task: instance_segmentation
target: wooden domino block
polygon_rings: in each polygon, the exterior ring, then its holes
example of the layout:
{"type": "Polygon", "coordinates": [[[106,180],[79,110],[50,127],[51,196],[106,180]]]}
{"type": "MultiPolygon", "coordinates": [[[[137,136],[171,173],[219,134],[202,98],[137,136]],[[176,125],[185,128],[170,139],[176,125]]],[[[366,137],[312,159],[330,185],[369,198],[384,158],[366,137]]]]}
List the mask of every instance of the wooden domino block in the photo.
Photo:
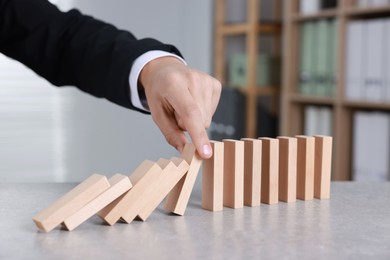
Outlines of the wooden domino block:
{"type": "Polygon", "coordinates": [[[258,139],[244,138],[243,137],[242,141],[244,141],[244,205],[253,207],[254,206],[259,206],[261,201],[260,199],[261,193],[261,173],[262,141],[258,139]]]}
{"type": "Polygon", "coordinates": [[[223,201],[225,206],[232,208],[243,208],[244,178],[244,142],[230,139],[223,140],[224,146],[224,174],[223,201]]]}
{"type": "Polygon", "coordinates": [[[312,200],[314,197],[314,137],[299,135],[295,137],[297,137],[297,198],[303,200],[312,200]]]}
{"type": "Polygon", "coordinates": [[[268,138],[260,138],[262,141],[262,167],[261,190],[261,202],[268,204],[274,204],[278,203],[279,175],[279,143],[278,139],[268,138]]]}
{"type": "Polygon", "coordinates": [[[223,166],[224,146],[223,142],[211,141],[211,145],[213,150],[213,156],[209,159],[203,161],[202,166],[202,208],[212,211],[219,211],[223,210],[223,166]]]}
{"type": "Polygon", "coordinates": [[[145,196],[146,197],[146,201],[140,212],[139,211],[138,216],[142,221],[146,221],[147,219],[163,200],[168,194],[183,177],[189,170],[189,164],[182,158],[172,158],[171,161],[161,159],[157,162],[163,170],[161,174],[154,184],[152,184],[151,188],[145,196]]]}
{"type": "Polygon", "coordinates": [[[78,211],[74,214],[67,218],[62,224],[70,231],[74,229],[112,202],[126,192],[132,187],[129,177],[121,174],[116,174],[109,179],[110,187],[91,201],[78,211]]]}
{"type": "Polygon", "coordinates": [[[315,162],[314,185],[314,197],[320,199],[329,199],[330,197],[331,168],[332,148],[332,137],[326,136],[316,135],[318,136],[314,136],[315,140],[315,162]]]}
{"type": "Polygon", "coordinates": [[[296,201],[296,195],[297,163],[297,138],[287,137],[282,136],[278,137],[279,143],[279,200],[286,202],[292,202],[296,201]]]}
{"type": "Polygon", "coordinates": [[[202,160],[198,157],[195,146],[188,142],[185,146],[181,156],[189,165],[189,168],[187,173],[180,182],[179,181],[171,192],[170,192],[164,205],[164,209],[170,212],[174,213],[178,215],[184,215],[192,191],[201,165],[202,160]]]}
{"type": "Polygon", "coordinates": [[[162,172],[162,169],[155,163],[151,161],[145,160],[130,176],[130,180],[133,186],[127,193],[102,210],[98,214],[104,221],[110,225],[115,224],[120,218],[127,223],[132,222],[144,205],[146,200],[146,196],[145,195],[150,188],[153,183],[158,179],[162,172]]]}
{"type": "Polygon", "coordinates": [[[43,210],[34,216],[33,220],[39,229],[45,232],[49,232],[66,219],[73,214],[79,210],[89,202],[100,194],[107,189],[110,185],[106,177],[102,175],[97,174],[93,174],[70,191],[64,195],[48,207],[43,210]]]}

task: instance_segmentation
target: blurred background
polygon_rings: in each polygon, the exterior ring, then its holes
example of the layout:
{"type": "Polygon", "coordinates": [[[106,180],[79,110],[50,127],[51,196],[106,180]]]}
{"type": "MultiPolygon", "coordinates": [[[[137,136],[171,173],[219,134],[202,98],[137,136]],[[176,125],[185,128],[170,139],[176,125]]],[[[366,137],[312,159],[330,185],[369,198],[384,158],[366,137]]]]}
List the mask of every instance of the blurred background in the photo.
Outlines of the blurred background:
{"type": "MultiPolygon", "coordinates": [[[[63,10],[76,8],[84,13],[113,24],[119,28],[131,31],[137,38],[150,37],[177,46],[190,66],[215,76],[223,85],[221,100],[209,131],[211,139],[218,140],[225,138],[293,136],[299,134],[313,135],[318,134],[334,136],[332,180],[385,181],[390,180],[390,50],[390,1],[386,0],[212,0],[176,0],[154,1],[116,0],[111,2],[99,0],[51,0],[63,10]]],[[[117,172],[130,173],[145,159],[156,160],[162,157],[168,158],[178,153],[168,145],[150,117],[115,105],[105,100],[92,97],[72,87],[56,88],[20,64],[0,55],[0,182],[47,182],[80,181],[93,173],[110,175],[117,172]]]]}

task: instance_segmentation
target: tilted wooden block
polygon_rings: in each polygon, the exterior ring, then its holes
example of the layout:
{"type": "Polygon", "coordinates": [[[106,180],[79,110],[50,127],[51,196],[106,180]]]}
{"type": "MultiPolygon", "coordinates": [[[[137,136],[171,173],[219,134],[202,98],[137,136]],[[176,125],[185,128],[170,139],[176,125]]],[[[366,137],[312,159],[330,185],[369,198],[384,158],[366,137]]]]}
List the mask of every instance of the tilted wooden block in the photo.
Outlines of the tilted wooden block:
{"type": "Polygon", "coordinates": [[[157,162],[163,170],[161,174],[156,181],[151,185],[151,189],[147,192],[145,196],[146,201],[142,208],[138,214],[138,216],[142,221],[146,221],[147,219],[163,200],[174,187],[182,178],[189,170],[189,164],[182,158],[173,158],[169,161],[164,159],[161,159],[157,162]]]}
{"type": "Polygon", "coordinates": [[[79,210],[89,202],[100,194],[110,186],[109,182],[105,176],[97,174],[93,174],[70,191],[61,197],[52,204],[34,216],[33,219],[34,222],[39,229],[46,232],[50,231],[63,222],[67,218],[72,215],[79,210]]]}
{"type": "Polygon", "coordinates": [[[258,139],[244,138],[243,137],[242,141],[244,141],[244,205],[253,207],[254,206],[259,206],[261,202],[260,198],[261,196],[261,173],[262,145],[262,141],[258,139]]]}
{"type": "Polygon", "coordinates": [[[279,143],[279,200],[286,202],[292,202],[296,201],[296,195],[297,163],[297,138],[287,137],[282,136],[278,137],[279,143]]]}
{"type": "Polygon", "coordinates": [[[202,208],[212,211],[219,211],[223,210],[223,176],[224,146],[223,142],[211,141],[211,145],[213,150],[213,156],[209,159],[203,160],[202,167],[202,208]]]}
{"type": "Polygon", "coordinates": [[[262,163],[261,196],[261,202],[268,204],[274,204],[278,203],[278,199],[279,191],[278,193],[279,185],[279,144],[278,139],[270,138],[260,138],[262,141],[262,163]]]}
{"type": "Polygon", "coordinates": [[[326,136],[316,135],[318,136],[314,136],[315,140],[315,158],[314,189],[314,194],[315,198],[322,199],[329,199],[330,197],[331,168],[332,148],[332,137],[326,136]]]}
{"type": "Polygon", "coordinates": [[[121,174],[116,174],[109,179],[110,187],[87,204],[74,214],[67,218],[62,224],[70,231],[74,229],[112,202],[126,192],[132,187],[129,177],[121,174]]]}
{"type": "Polygon", "coordinates": [[[152,185],[158,179],[162,172],[162,169],[155,163],[151,161],[146,160],[130,175],[130,180],[133,185],[132,189],[126,193],[121,198],[116,200],[101,211],[97,214],[106,222],[110,225],[114,224],[121,218],[127,223],[132,222],[144,205],[146,200],[146,196],[145,195],[152,185]]]}
{"type": "Polygon", "coordinates": [[[309,136],[297,135],[297,142],[297,198],[303,200],[312,200],[314,197],[314,137],[309,136]]]}
{"type": "Polygon", "coordinates": [[[174,213],[178,215],[184,215],[192,191],[201,165],[202,160],[198,157],[195,146],[189,142],[185,146],[181,156],[189,165],[188,173],[179,181],[171,192],[170,192],[164,205],[164,209],[170,212],[174,213]]]}
{"type": "Polygon", "coordinates": [[[243,208],[244,178],[244,142],[230,139],[223,140],[224,144],[224,185],[223,189],[224,197],[223,195],[224,206],[232,208],[243,208]]]}

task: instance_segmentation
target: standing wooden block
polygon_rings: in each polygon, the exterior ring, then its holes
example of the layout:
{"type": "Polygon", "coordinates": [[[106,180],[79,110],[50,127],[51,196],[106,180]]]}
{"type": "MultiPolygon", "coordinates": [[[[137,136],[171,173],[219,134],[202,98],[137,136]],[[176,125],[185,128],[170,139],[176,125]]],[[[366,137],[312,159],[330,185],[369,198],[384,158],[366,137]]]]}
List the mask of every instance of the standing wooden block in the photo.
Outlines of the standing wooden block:
{"type": "Polygon", "coordinates": [[[101,210],[116,199],[129,190],[132,186],[129,177],[121,174],[116,174],[109,179],[110,187],[91,201],[78,211],[74,214],[67,218],[63,223],[66,228],[70,231],[74,229],[88,219],[101,210]]]}
{"type": "Polygon", "coordinates": [[[279,143],[279,200],[286,202],[292,202],[296,201],[296,196],[297,164],[297,139],[295,138],[280,136],[282,137],[278,137],[279,143]]]}
{"type": "Polygon", "coordinates": [[[162,172],[162,169],[155,163],[151,161],[146,160],[130,175],[130,180],[133,185],[132,189],[126,193],[119,199],[118,199],[98,213],[101,218],[110,225],[115,224],[120,218],[127,223],[132,222],[139,212],[144,205],[146,200],[145,195],[152,185],[158,179],[162,172]]]}
{"type": "Polygon", "coordinates": [[[315,181],[314,190],[314,194],[315,198],[322,199],[329,199],[330,197],[331,168],[332,148],[332,137],[326,136],[316,135],[318,136],[314,136],[315,140],[315,164],[314,183],[315,181]]]}
{"type": "Polygon", "coordinates": [[[180,182],[179,181],[171,192],[170,192],[164,205],[165,210],[174,213],[178,215],[184,215],[192,191],[201,165],[202,160],[199,158],[194,145],[188,142],[185,146],[181,156],[189,165],[189,168],[187,173],[180,182]]]}
{"type": "Polygon", "coordinates": [[[223,140],[224,146],[224,185],[223,189],[224,197],[223,195],[224,206],[232,208],[243,208],[244,178],[244,142],[230,139],[223,140]]]}
{"type": "Polygon", "coordinates": [[[261,192],[261,175],[262,147],[262,143],[260,139],[243,138],[242,141],[244,141],[244,205],[253,207],[254,206],[259,206],[261,202],[260,198],[261,192]]]}
{"type": "Polygon", "coordinates": [[[48,207],[43,210],[34,216],[33,220],[39,229],[46,232],[50,231],[63,222],[67,218],[72,215],[105,190],[110,186],[109,182],[105,176],[97,174],[93,174],[70,191],[64,195],[48,207]]]}
{"type": "Polygon", "coordinates": [[[297,198],[303,200],[312,200],[314,197],[314,137],[306,136],[298,135],[300,136],[296,136],[298,140],[297,141],[297,198]]]}
{"type": "Polygon", "coordinates": [[[212,211],[219,211],[223,210],[223,176],[224,146],[223,142],[211,141],[211,145],[213,150],[213,156],[209,159],[203,161],[202,172],[202,208],[212,211]]]}
{"type": "Polygon", "coordinates": [[[151,185],[151,188],[146,195],[146,201],[140,212],[139,211],[138,216],[142,221],[146,221],[146,220],[158,206],[162,201],[175,186],[183,177],[189,170],[189,164],[182,158],[172,158],[171,161],[161,159],[157,162],[163,170],[162,173],[156,181],[156,182],[151,185]]]}
{"type": "Polygon", "coordinates": [[[268,204],[274,204],[278,203],[278,196],[279,168],[279,144],[278,139],[268,138],[260,138],[262,141],[262,167],[261,190],[261,202],[268,204]]]}

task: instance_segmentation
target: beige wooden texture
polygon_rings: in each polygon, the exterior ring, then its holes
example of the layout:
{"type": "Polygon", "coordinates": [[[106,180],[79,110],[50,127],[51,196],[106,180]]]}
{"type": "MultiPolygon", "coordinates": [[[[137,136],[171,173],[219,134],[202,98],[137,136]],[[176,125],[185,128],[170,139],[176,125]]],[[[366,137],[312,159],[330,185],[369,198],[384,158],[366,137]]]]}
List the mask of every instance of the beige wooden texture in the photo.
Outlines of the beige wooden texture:
{"type": "Polygon", "coordinates": [[[93,174],[74,188],[65,194],[53,203],[33,217],[33,220],[36,225],[41,231],[48,232],[55,228],[56,226],[60,224],[67,218],[72,215],[79,210],[89,202],[100,194],[110,186],[109,182],[105,176],[97,174],[93,174]]]}
{"type": "MultiPolygon", "coordinates": [[[[246,36],[247,72],[247,88],[253,91],[257,88],[257,61],[258,53],[260,52],[259,47],[259,35],[258,30],[259,18],[259,0],[246,0],[247,4],[247,19],[248,29],[250,29],[246,32],[246,36]]],[[[258,118],[257,113],[257,101],[258,97],[252,93],[248,92],[246,96],[246,137],[255,138],[257,130],[257,126],[260,125],[257,121],[258,118]]]]}
{"type": "Polygon", "coordinates": [[[279,186],[278,188],[279,176],[279,143],[278,139],[268,138],[260,138],[262,141],[262,167],[261,190],[261,202],[268,204],[274,204],[278,203],[278,193],[279,186]]]}
{"type": "Polygon", "coordinates": [[[187,173],[180,182],[179,181],[171,192],[170,192],[164,205],[164,209],[170,212],[174,213],[178,215],[184,215],[187,205],[197,177],[202,161],[197,154],[195,146],[191,143],[187,143],[184,148],[181,157],[189,164],[189,168],[187,173]]]}
{"type": "Polygon", "coordinates": [[[243,138],[240,140],[244,141],[244,205],[253,207],[254,206],[259,206],[261,202],[260,198],[261,196],[261,179],[262,145],[262,141],[258,139],[243,138]]]}
{"type": "Polygon", "coordinates": [[[244,178],[244,142],[230,139],[223,140],[224,144],[224,169],[223,184],[224,182],[223,191],[223,202],[224,206],[232,208],[243,208],[244,178]]]}
{"type": "Polygon", "coordinates": [[[131,175],[130,180],[133,186],[128,192],[119,199],[115,201],[97,214],[106,222],[110,225],[115,224],[120,218],[127,223],[129,223],[134,220],[134,219],[143,206],[146,200],[145,195],[150,188],[153,184],[158,179],[162,172],[162,169],[154,162],[147,160],[143,161],[131,175]]]}
{"type": "Polygon", "coordinates": [[[297,137],[297,198],[303,200],[312,200],[314,197],[314,137],[299,135],[295,137],[297,137]]]}
{"type": "Polygon", "coordinates": [[[62,224],[70,231],[74,229],[112,202],[126,192],[131,189],[132,185],[130,181],[129,177],[121,174],[115,174],[109,179],[110,187],[91,201],[78,211],[74,214],[67,218],[62,224]]]}
{"type": "Polygon", "coordinates": [[[207,210],[214,211],[219,211],[223,210],[223,182],[224,150],[224,146],[223,142],[211,141],[211,145],[213,150],[213,156],[209,159],[203,160],[202,167],[202,208],[207,210]]]}
{"type": "Polygon", "coordinates": [[[297,168],[297,139],[295,138],[281,136],[278,137],[279,143],[279,200],[286,202],[292,202],[296,201],[296,190],[297,168]]]}
{"type": "Polygon", "coordinates": [[[332,154],[332,137],[328,136],[322,136],[318,135],[314,136],[315,140],[315,164],[314,169],[315,167],[314,180],[314,197],[320,199],[329,199],[330,197],[331,168],[332,154]]]}
{"type": "Polygon", "coordinates": [[[218,80],[222,82],[226,82],[225,77],[226,74],[225,69],[225,43],[224,38],[223,31],[225,16],[225,0],[215,0],[215,34],[214,49],[215,53],[214,66],[214,72],[215,76],[218,80]]]}
{"type": "Polygon", "coordinates": [[[172,158],[170,162],[164,159],[161,159],[157,162],[163,169],[162,173],[153,185],[151,185],[151,189],[148,190],[146,197],[146,201],[142,208],[138,214],[138,216],[142,221],[146,221],[147,219],[163,200],[168,194],[183,177],[189,170],[189,165],[184,158],[172,158]]]}

